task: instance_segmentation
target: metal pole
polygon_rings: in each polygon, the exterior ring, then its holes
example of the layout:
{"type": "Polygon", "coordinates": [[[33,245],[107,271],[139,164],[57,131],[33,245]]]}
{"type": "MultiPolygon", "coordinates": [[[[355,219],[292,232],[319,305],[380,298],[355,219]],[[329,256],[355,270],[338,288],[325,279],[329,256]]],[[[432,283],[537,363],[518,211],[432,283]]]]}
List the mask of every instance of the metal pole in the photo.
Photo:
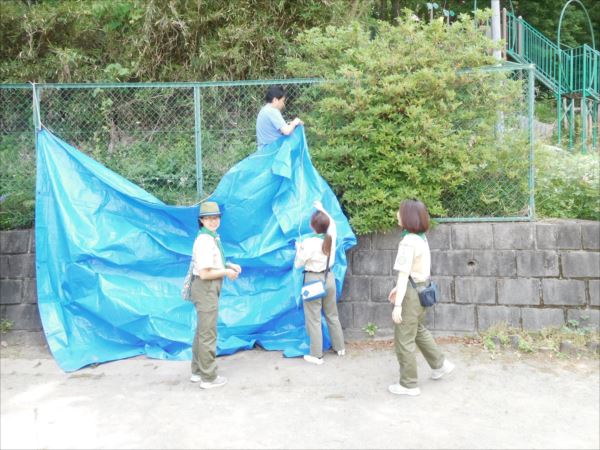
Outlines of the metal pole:
{"type": "Polygon", "coordinates": [[[586,95],[587,85],[586,72],[587,66],[586,62],[587,56],[586,48],[584,46],[583,57],[583,72],[581,106],[581,110],[580,112],[582,120],[582,153],[585,154],[587,147],[587,127],[588,123],[587,104],[586,95]]]}
{"type": "Polygon", "coordinates": [[[502,36],[504,41],[503,52],[503,59],[507,61],[507,52],[508,38],[507,17],[507,12],[506,8],[502,8],[502,36]]]}
{"type": "MultiPolygon", "coordinates": [[[[491,0],[492,14],[491,25],[492,23],[492,39],[495,44],[499,43],[501,39],[500,13],[500,0],[491,0]]],[[[494,49],[493,55],[497,61],[502,59],[502,51],[499,49],[494,49]]]]}
{"type": "Polygon", "coordinates": [[[198,201],[203,197],[203,185],[202,162],[201,139],[201,94],[199,86],[194,86],[193,90],[194,94],[194,110],[195,128],[194,132],[195,142],[196,175],[197,193],[198,201]]]}
{"type": "Polygon", "coordinates": [[[535,197],[534,192],[535,188],[534,167],[534,128],[533,124],[535,109],[535,99],[534,95],[535,83],[535,66],[531,64],[528,73],[528,108],[529,130],[530,151],[529,152],[529,213],[528,215],[530,220],[535,220],[535,197]]]}

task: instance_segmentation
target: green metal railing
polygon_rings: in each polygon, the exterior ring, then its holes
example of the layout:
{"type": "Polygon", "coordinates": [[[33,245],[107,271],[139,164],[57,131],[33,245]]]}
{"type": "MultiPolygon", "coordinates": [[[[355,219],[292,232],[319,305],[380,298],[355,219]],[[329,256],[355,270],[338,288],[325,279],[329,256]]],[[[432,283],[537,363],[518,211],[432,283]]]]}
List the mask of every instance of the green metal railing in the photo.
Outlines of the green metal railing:
{"type": "Polygon", "coordinates": [[[599,73],[600,59],[600,52],[585,44],[577,48],[562,49],[521,18],[505,11],[506,22],[505,29],[506,52],[515,62],[535,64],[536,78],[550,89],[557,97],[557,138],[560,145],[561,139],[562,122],[566,120],[569,133],[568,149],[574,148],[577,101],[581,114],[581,138],[582,152],[586,152],[590,148],[598,149],[598,113],[600,96],[599,91],[600,77],[599,73]],[[561,105],[566,103],[566,109],[561,105]]]}
{"type": "MultiPolygon", "coordinates": [[[[287,96],[285,116],[308,118],[306,129],[309,146],[316,149],[323,144],[310,126],[319,120],[317,104],[333,94],[328,81],[312,79],[197,83],[120,83],[0,85],[0,228],[30,227],[33,221],[35,170],[34,98],[41,124],[74,146],[169,204],[192,204],[213,190],[228,169],[255,150],[255,121],[267,87],[273,84],[285,85],[287,96]]],[[[508,64],[504,66],[464,72],[455,88],[458,98],[472,99],[457,110],[455,131],[472,150],[472,162],[464,183],[455,189],[442,193],[447,214],[439,221],[529,220],[534,214],[533,183],[533,68],[529,65],[508,64]],[[510,93],[498,98],[499,86],[512,86],[510,93]],[[491,127],[481,123],[484,113],[493,118],[491,127]],[[506,104],[500,116],[496,116],[499,102],[506,104]],[[500,122],[494,126],[493,117],[499,117],[500,122]]]]}

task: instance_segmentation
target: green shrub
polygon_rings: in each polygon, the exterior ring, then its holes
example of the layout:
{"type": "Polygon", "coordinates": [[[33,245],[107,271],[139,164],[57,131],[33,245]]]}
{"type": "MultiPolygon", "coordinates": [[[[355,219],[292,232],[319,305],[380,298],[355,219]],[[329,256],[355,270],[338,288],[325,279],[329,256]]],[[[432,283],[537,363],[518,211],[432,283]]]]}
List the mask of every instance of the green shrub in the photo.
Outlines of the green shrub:
{"type": "Polygon", "coordinates": [[[540,218],[572,218],[596,220],[600,220],[600,159],[597,152],[585,155],[575,152],[571,153],[555,147],[545,146],[540,146],[536,149],[535,162],[536,171],[535,190],[536,212],[540,218]]]}
{"type": "Polygon", "coordinates": [[[395,212],[402,198],[418,197],[424,200],[433,215],[440,217],[450,216],[515,215],[527,208],[528,150],[526,134],[519,125],[524,105],[522,80],[512,78],[506,72],[460,71],[465,68],[485,66],[493,62],[486,51],[493,45],[473,24],[472,19],[465,17],[448,28],[439,21],[425,24],[416,22],[409,15],[394,26],[378,21],[375,37],[371,39],[371,31],[357,23],[341,28],[313,29],[300,34],[287,65],[291,74],[343,80],[320,87],[323,92],[305,119],[314,137],[310,142],[316,167],[331,185],[349,216],[354,230],[361,234],[395,227],[395,212]],[[500,123],[504,131],[497,131],[500,123]]]}

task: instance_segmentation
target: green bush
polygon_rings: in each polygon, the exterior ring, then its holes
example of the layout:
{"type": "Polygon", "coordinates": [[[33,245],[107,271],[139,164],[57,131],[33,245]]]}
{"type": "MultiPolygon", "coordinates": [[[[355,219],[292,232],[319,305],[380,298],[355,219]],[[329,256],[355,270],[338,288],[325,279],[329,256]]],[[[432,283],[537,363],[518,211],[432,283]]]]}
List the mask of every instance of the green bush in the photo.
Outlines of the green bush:
{"type": "Polygon", "coordinates": [[[515,215],[527,208],[527,186],[528,148],[526,134],[519,125],[525,103],[523,81],[504,72],[461,71],[461,69],[485,66],[493,62],[487,52],[493,45],[473,23],[472,19],[465,16],[448,28],[439,21],[424,24],[406,16],[395,26],[379,21],[374,38],[371,31],[357,23],[341,28],[313,29],[300,34],[287,65],[291,74],[343,80],[323,86],[323,93],[306,119],[308,127],[316,137],[310,142],[316,167],[332,186],[349,216],[354,230],[360,234],[395,227],[395,212],[402,198],[419,197],[425,201],[433,215],[440,217],[450,216],[515,215]],[[503,124],[503,131],[498,131],[498,123],[503,124]]]}
{"type": "Polygon", "coordinates": [[[574,218],[596,220],[600,220],[600,159],[597,152],[585,155],[575,152],[571,153],[555,147],[541,146],[536,149],[535,162],[536,170],[535,191],[536,211],[538,216],[544,218],[574,218]]]}

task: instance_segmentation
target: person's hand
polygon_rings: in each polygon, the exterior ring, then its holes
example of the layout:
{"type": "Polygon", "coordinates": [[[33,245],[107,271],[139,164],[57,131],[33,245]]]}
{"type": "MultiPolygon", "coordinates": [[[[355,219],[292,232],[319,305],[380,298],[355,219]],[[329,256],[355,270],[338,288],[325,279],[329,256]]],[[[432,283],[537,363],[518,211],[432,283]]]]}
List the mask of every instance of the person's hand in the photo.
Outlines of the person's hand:
{"type": "Polygon", "coordinates": [[[242,272],[242,267],[237,264],[233,263],[229,263],[229,268],[230,268],[234,270],[239,274],[242,272]]]}
{"type": "Polygon", "coordinates": [[[305,123],[302,120],[297,117],[292,121],[291,125],[293,125],[295,127],[299,125],[303,125],[305,123]]]}
{"type": "Polygon", "coordinates": [[[313,202],[313,207],[317,209],[319,211],[324,211],[324,208],[322,204],[319,200],[317,200],[313,202]]]}
{"type": "Polygon", "coordinates": [[[402,311],[402,307],[400,306],[395,306],[392,313],[392,319],[394,323],[399,324],[402,322],[402,316],[401,318],[402,311]]]}
{"type": "Polygon", "coordinates": [[[396,298],[396,287],[394,287],[390,292],[388,296],[388,299],[390,303],[395,304],[396,298]]]}
{"type": "Polygon", "coordinates": [[[226,276],[229,280],[234,280],[238,278],[239,273],[233,269],[229,268],[228,268],[225,270],[226,276]]]}

